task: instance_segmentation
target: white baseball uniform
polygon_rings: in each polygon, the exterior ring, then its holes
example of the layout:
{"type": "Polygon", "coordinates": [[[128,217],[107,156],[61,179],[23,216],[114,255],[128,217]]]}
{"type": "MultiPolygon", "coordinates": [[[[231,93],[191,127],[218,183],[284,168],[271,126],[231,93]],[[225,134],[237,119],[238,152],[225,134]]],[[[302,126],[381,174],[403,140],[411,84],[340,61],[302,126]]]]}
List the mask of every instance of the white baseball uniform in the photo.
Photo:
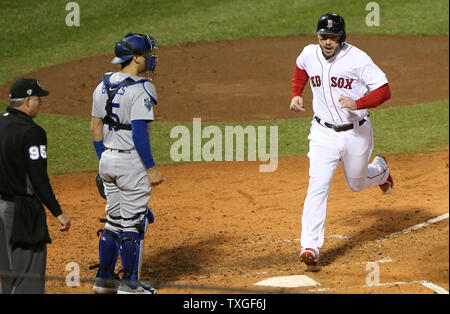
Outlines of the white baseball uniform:
{"type": "Polygon", "coordinates": [[[327,209],[327,201],[333,176],[339,163],[341,162],[347,185],[354,191],[360,191],[369,186],[383,184],[387,180],[389,173],[388,167],[383,158],[377,157],[369,164],[373,148],[373,134],[367,109],[356,110],[342,109],[338,100],[341,95],[357,100],[372,91],[388,83],[386,76],[367,54],[354,46],[344,43],[340,51],[334,56],[327,60],[323,55],[319,45],[307,45],[296,60],[297,67],[306,72],[309,78],[313,96],[313,109],[315,118],[312,122],[309,137],[310,144],[308,156],[310,160],[310,167],[309,171],[310,179],[302,215],[301,245],[303,249],[311,248],[317,251],[322,247],[324,240],[325,221],[327,209]],[[328,126],[345,124],[353,124],[353,129],[337,132],[328,126]],[[359,123],[365,118],[364,124],[359,123]]]}
{"type": "MultiPolygon", "coordinates": [[[[103,130],[104,144],[106,148],[101,157],[99,167],[99,174],[103,181],[107,198],[107,222],[105,226],[109,229],[119,233],[123,231],[134,231],[136,223],[142,221],[151,195],[151,187],[148,180],[147,170],[136,150],[130,130],[116,129],[104,123],[103,130]],[[116,226],[121,224],[122,228],[116,226]]],[[[154,120],[152,103],[156,103],[156,91],[154,85],[146,79],[141,83],[120,87],[113,99],[113,107],[112,112],[115,119],[122,124],[129,124],[134,120],[154,120]]],[[[92,117],[103,118],[106,114],[106,102],[108,97],[104,83],[102,81],[93,92],[92,117]]],[[[117,72],[110,77],[110,82],[116,84],[131,76],[136,82],[143,78],[128,74],[117,72]]]]}

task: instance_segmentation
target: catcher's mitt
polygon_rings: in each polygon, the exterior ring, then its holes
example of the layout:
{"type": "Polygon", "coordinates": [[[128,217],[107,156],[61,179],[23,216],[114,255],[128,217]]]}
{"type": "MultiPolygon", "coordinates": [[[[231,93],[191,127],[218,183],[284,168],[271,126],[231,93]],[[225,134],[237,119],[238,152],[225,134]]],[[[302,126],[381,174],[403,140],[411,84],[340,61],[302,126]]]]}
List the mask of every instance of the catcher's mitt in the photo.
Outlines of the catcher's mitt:
{"type": "Polygon", "coordinates": [[[106,199],[106,197],[103,182],[99,175],[100,174],[97,174],[95,180],[97,188],[99,193],[102,198],[106,199]]]}

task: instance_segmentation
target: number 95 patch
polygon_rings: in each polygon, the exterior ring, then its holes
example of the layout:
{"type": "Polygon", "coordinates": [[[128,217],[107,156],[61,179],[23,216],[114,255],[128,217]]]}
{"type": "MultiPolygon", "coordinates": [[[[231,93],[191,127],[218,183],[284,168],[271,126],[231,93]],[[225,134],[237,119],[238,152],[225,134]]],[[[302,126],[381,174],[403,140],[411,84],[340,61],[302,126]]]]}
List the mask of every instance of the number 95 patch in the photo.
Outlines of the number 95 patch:
{"type": "Polygon", "coordinates": [[[37,146],[31,146],[29,149],[29,156],[31,160],[38,160],[39,158],[46,159],[47,157],[46,149],[46,145],[40,145],[39,147],[37,146]]]}

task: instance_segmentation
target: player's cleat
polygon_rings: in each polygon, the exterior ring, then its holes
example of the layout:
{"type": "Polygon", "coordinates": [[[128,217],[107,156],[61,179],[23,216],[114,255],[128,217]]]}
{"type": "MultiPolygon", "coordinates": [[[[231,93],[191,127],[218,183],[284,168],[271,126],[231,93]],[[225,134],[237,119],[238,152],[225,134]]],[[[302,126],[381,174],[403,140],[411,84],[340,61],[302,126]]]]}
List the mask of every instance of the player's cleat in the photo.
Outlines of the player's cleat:
{"type": "Polygon", "coordinates": [[[119,281],[115,279],[106,279],[98,277],[97,277],[94,284],[93,289],[96,294],[116,294],[119,288],[119,281]]]}
{"type": "Polygon", "coordinates": [[[301,252],[300,257],[301,261],[305,263],[307,265],[317,265],[318,263],[318,254],[315,250],[310,248],[307,248],[301,252]]]}
{"type": "MultiPolygon", "coordinates": [[[[381,190],[384,194],[388,194],[392,193],[392,188],[393,190],[394,184],[393,179],[390,173],[389,174],[386,182],[380,185],[379,186],[381,190]]],[[[378,157],[381,157],[385,162],[387,166],[387,163],[385,157],[381,156],[378,157]]]]}
{"type": "Polygon", "coordinates": [[[123,282],[121,282],[118,291],[117,289],[117,294],[157,294],[157,292],[154,288],[139,281],[137,286],[134,288],[123,282]]]}
{"type": "Polygon", "coordinates": [[[317,271],[319,270],[318,265],[319,257],[319,253],[314,250],[315,249],[309,248],[307,248],[301,252],[300,257],[301,262],[305,263],[308,271],[317,271]]]}
{"type": "Polygon", "coordinates": [[[387,181],[384,184],[380,185],[379,184],[380,188],[384,194],[388,194],[392,193],[392,189],[394,185],[392,176],[389,174],[387,181]]]}

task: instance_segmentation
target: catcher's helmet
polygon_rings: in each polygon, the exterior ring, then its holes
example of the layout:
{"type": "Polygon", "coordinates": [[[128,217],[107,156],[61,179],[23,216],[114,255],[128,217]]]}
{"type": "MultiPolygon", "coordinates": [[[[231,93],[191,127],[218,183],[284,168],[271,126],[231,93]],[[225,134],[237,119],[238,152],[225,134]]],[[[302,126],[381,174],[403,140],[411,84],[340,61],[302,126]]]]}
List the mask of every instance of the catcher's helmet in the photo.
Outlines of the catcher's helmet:
{"type": "Polygon", "coordinates": [[[329,13],[324,15],[319,19],[317,27],[316,34],[328,34],[341,35],[340,43],[344,42],[346,38],[345,26],[345,22],[343,18],[339,15],[334,13],[329,13]]]}
{"type": "Polygon", "coordinates": [[[156,54],[156,50],[158,47],[156,40],[149,35],[145,34],[137,34],[129,33],[116,43],[115,48],[115,56],[111,62],[111,63],[115,64],[119,64],[125,62],[130,59],[134,56],[140,55],[151,54],[145,58],[147,58],[146,63],[147,70],[153,72],[156,66],[157,57],[156,54]]]}

